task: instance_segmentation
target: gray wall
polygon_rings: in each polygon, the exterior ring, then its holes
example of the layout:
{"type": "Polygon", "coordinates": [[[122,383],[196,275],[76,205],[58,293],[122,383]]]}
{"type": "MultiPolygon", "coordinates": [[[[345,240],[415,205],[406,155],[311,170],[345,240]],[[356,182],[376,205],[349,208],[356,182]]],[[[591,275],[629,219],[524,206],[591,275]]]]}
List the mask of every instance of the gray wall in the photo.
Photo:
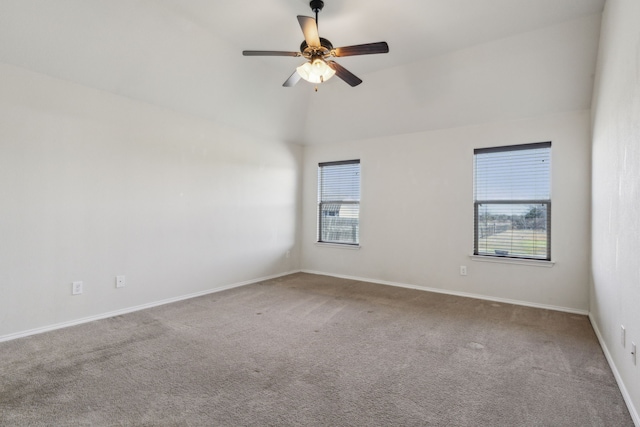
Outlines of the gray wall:
{"type": "Polygon", "coordinates": [[[125,309],[178,298],[295,270],[299,262],[295,248],[299,225],[301,147],[256,137],[241,131],[6,65],[0,65],[0,239],[0,339],[125,309]],[[84,295],[71,296],[71,281],[84,281],[84,295]],[[115,289],[115,275],[126,275],[126,288],[115,289]]]}
{"type": "Polygon", "coordinates": [[[640,98],[640,28],[637,23],[640,12],[640,2],[636,0],[608,0],[604,12],[593,106],[593,191],[592,202],[593,220],[591,317],[624,395],[630,405],[636,425],[640,425],[640,358],[633,365],[631,353],[631,341],[640,346],[640,98]],[[621,337],[621,324],[626,327],[626,342],[623,347],[621,337]]]}
{"type": "Polygon", "coordinates": [[[304,153],[302,266],[303,270],[436,290],[443,292],[479,296],[587,314],[589,306],[588,279],[589,264],[590,136],[588,110],[536,118],[429,132],[425,132],[328,145],[306,147],[304,153]],[[552,265],[481,262],[470,259],[473,247],[473,148],[529,143],[552,141],[552,265]],[[357,250],[316,244],[316,226],[317,164],[322,161],[360,159],[362,192],[360,233],[361,248],[357,250]],[[459,276],[460,265],[468,266],[468,276],[459,276]]]}

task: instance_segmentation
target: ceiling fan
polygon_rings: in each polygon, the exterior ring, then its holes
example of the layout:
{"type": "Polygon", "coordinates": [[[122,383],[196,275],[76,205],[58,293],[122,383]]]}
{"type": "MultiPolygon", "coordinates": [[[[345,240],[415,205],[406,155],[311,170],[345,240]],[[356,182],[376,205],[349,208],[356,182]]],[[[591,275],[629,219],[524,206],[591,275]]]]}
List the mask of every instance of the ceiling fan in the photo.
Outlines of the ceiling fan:
{"type": "Polygon", "coordinates": [[[280,56],[303,57],[308,60],[296,69],[294,73],[284,82],[283,87],[293,87],[301,78],[309,82],[317,84],[324,82],[336,75],[352,87],[359,85],[362,80],[334,61],[327,58],[372,54],[389,53],[389,48],[387,42],[379,42],[335,48],[329,40],[319,37],[318,30],[318,13],[324,8],[324,2],[320,0],[312,0],[309,5],[317,17],[297,16],[298,20],[305,38],[300,47],[300,52],[276,51],[267,51],[247,50],[243,51],[243,56],[280,56]]]}

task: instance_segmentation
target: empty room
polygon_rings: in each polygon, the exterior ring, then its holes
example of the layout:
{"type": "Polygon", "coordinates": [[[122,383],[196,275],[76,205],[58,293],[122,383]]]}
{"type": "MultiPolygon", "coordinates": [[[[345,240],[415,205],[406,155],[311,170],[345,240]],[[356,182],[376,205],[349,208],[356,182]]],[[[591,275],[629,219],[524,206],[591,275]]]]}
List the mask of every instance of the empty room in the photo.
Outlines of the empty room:
{"type": "Polygon", "coordinates": [[[640,426],[640,362],[635,355],[640,333],[640,0],[222,0],[0,0],[0,426],[172,426],[640,426]]]}

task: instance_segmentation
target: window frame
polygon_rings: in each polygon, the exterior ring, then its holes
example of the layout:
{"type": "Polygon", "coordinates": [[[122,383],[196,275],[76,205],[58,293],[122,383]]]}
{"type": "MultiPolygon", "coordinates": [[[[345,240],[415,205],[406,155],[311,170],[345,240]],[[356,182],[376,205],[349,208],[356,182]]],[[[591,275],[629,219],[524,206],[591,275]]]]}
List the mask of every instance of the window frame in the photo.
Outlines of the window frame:
{"type": "Polygon", "coordinates": [[[551,262],[551,242],[552,190],[552,172],[551,168],[552,162],[551,141],[542,142],[474,149],[473,174],[473,179],[474,183],[473,192],[474,211],[473,216],[474,239],[473,254],[474,257],[484,257],[497,260],[507,260],[531,262],[551,262]],[[509,152],[535,149],[548,149],[549,153],[548,158],[548,177],[549,195],[548,199],[520,199],[514,198],[498,200],[486,199],[488,200],[477,199],[477,182],[476,155],[503,152],[509,152]],[[479,210],[482,205],[541,205],[545,206],[546,212],[546,255],[544,258],[532,256],[526,256],[521,254],[513,255],[481,252],[479,246],[479,210]]]}
{"type": "Polygon", "coordinates": [[[355,159],[351,160],[323,162],[318,163],[317,213],[317,230],[316,243],[323,245],[333,245],[343,247],[356,248],[360,248],[360,214],[361,192],[361,163],[360,159],[355,159]],[[322,200],[323,183],[322,174],[322,168],[326,167],[346,165],[358,164],[358,200],[322,200]],[[351,242],[334,240],[323,240],[323,218],[322,214],[324,205],[358,205],[357,226],[355,242],[351,242]]]}

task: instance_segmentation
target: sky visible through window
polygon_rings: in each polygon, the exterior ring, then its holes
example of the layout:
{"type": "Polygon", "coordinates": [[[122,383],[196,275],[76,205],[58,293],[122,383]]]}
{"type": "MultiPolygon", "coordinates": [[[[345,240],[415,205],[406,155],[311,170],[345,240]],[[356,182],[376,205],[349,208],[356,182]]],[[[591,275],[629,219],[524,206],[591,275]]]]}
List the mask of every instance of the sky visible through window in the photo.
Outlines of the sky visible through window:
{"type": "Polygon", "coordinates": [[[320,179],[321,190],[319,193],[319,201],[360,201],[360,183],[358,178],[360,171],[360,163],[350,163],[321,168],[320,179]]]}
{"type": "MultiPolygon", "coordinates": [[[[475,198],[476,202],[521,201],[550,200],[550,148],[534,149],[510,151],[479,153],[474,156],[475,166],[475,198]]],[[[524,206],[523,212],[528,209],[524,206]]]]}

